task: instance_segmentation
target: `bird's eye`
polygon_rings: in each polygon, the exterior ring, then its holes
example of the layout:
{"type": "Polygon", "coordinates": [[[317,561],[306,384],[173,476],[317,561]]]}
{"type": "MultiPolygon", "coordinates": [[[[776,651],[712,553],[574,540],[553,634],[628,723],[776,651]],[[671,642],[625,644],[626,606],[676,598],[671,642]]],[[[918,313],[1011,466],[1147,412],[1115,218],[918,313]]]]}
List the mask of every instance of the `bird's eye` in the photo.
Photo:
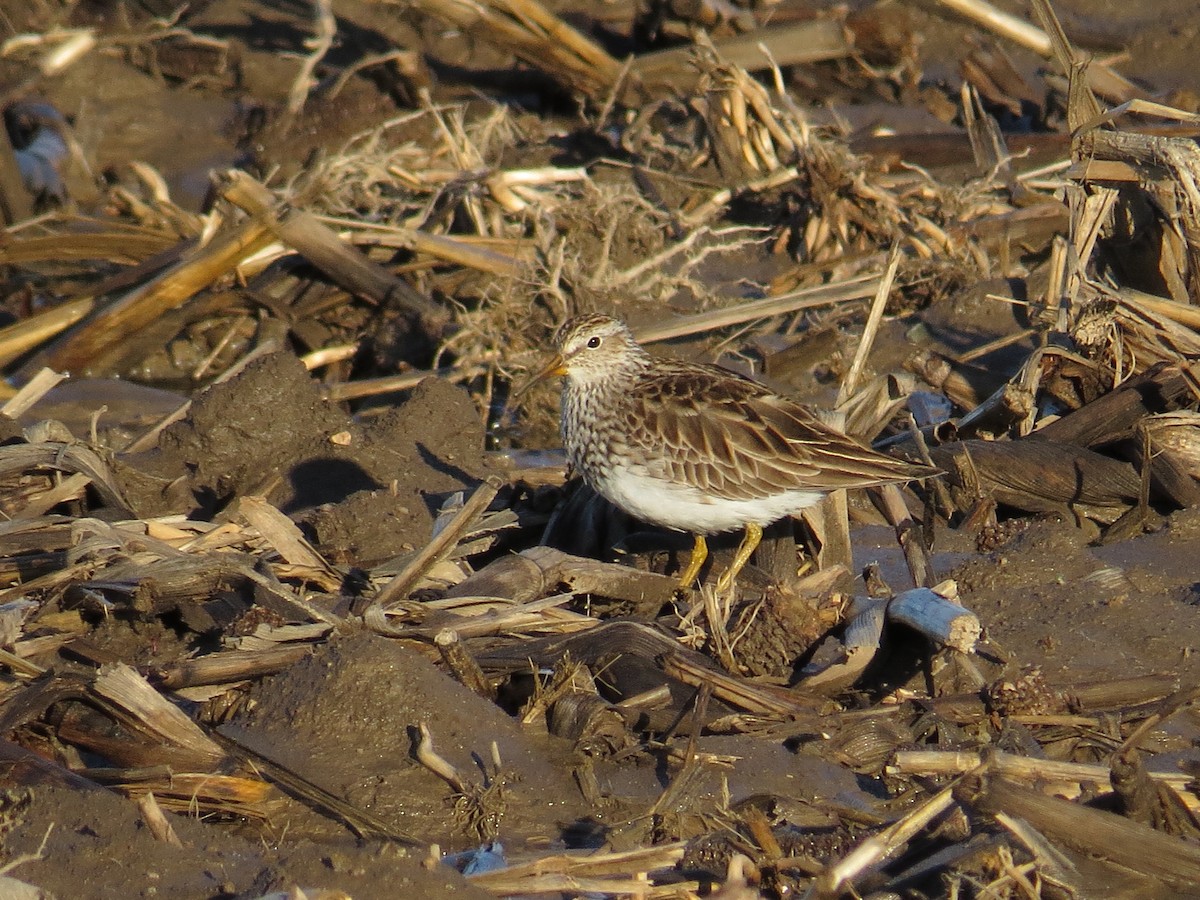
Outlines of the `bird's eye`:
{"type": "Polygon", "coordinates": [[[601,343],[601,338],[597,336],[592,336],[587,342],[586,346],[590,349],[594,349],[599,347],[601,343]]]}

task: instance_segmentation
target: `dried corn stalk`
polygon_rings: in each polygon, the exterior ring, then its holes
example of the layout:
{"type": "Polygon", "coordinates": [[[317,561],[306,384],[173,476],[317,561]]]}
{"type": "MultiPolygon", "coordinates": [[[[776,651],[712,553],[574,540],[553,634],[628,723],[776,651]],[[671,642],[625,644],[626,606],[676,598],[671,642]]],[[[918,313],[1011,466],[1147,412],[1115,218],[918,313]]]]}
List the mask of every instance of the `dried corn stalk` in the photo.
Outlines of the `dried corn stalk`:
{"type": "MultiPolygon", "coordinates": [[[[1115,384],[1161,361],[1177,362],[1200,357],[1200,311],[1190,299],[1200,295],[1200,152],[1192,140],[1094,129],[1077,138],[1074,149],[1076,185],[1069,191],[1072,253],[1065,256],[1052,284],[1052,299],[1067,315],[1059,320],[1083,353],[1109,367],[1115,384]]],[[[1187,117],[1184,113],[1157,106],[1149,112],[1171,118],[1187,117]]],[[[1117,110],[1089,124],[1111,119],[1117,110]]]]}
{"type": "Polygon", "coordinates": [[[547,73],[569,89],[583,94],[596,103],[603,102],[621,81],[622,65],[596,43],[579,32],[535,0],[418,0],[412,5],[423,12],[480,35],[510,52],[527,64],[547,73]]]}
{"type": "Polygon", "coordinates": [[[725,177],[733,182],[743,182],[762,177],[796,161],[800,146],[806,142],[797,125],[804,124],[784,115],[773,108],[766,89],[742,68],[725,62],[710,51],[701,51],[696,60],[703,74],[692,106],[704,119],[718,166],[725,177]]]}
{"type": "Polygon", "coordinates": [[[720,59],[710,47],[697,52],[696,63],[702,74],[697,93],[689,107],[703,119],[712,154],[722,174],[733,186],[688,220],[701,222],[740,191],[761,192],[795,182],[805,193],[797,219],[799,253],[805,260],[821,262],[858,252],[870,252],[897,240],[922,261],[942,257],[987,265],[987,261],[949,233],[950,224],[997,212],[993,186],[987,179],[956,193],[917,173],[901,182],[871,170],[867,159],[854,154],[841,139],[830,138],[810,126],[802,110],[790,99],[777,69],[772,93],[743,69],[720,59]]]}

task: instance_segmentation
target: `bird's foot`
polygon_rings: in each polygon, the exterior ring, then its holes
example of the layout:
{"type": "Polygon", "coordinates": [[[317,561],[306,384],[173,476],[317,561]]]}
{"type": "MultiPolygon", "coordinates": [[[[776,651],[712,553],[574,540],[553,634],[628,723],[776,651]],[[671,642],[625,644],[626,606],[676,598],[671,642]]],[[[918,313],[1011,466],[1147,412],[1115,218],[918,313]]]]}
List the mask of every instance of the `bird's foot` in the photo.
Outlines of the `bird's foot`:
{"type": "Polygon", "coordinates": [[[762,537],[762,527],[750,522],[745,529],[745,534],[729,567],[719,578],[716,587],[717,596],[725,596],[730,594],[735,585],[737,576],[749,560],[754,551],[758,546],[762,537]]]}
{"type": "Polygon", "coordinates": [[[694,536],[694,546],[687,565],[679,577],[678,589],[686,594],[690,592],[695,588],[698,575],[708,555],[707,545],[703,535],[698,534],[694,536]]]}

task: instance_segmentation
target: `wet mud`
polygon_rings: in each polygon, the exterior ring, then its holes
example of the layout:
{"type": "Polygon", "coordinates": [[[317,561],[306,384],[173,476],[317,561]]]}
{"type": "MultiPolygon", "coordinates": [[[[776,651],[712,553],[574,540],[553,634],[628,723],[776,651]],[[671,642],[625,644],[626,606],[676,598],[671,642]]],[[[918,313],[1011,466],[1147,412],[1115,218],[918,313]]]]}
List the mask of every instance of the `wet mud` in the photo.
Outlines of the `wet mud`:
{"type": "MultiPolygon", "coordinates": [[[[840,690],[793,697],[786,688],[842,651],[827,635],[845,623],[843,601],[871,593],[867,568],[898,592],[912,583],[895,532],[864,498],[851,499],[852,567],[802,595],[764,552],[746,574],[733,616],[749,632],[740,678],[786,706],[747,706],[688,680],[679,660],[710,676],[721,671],[696,632],[699,615],[653,576],[674,576],[688,541],[641,526],[564,482],[560,459],[524,455],[554,445],[553,389],[533,394],[518,426],[500,409],[545,346],[545,325],[566,310],[555,293],[483,321],[491,311],[478,275],[438,282],[433,299],[475,329],[396,337],[417,319],[394,307],[369,304],[295,326],[287,348],[259,357],[227,381],[178,388],[175,344],[122,373],[150,382],[73,378],[0,430],[4,444],[101,447],[111,480],[33,513],[23,504],[61,476],[4,474],[4,559],[16,559],[4,601],[37,600],[37,615],[4,632],[5,653],[27,640],[56,639],[5,665],[0,836],[10,877],[53,897],[256,897],[297,888],[312,896],[467,898],[510,895],[469,880],[437,857],[501,841],[511,863],[559,853],[676,846],[679,854],[654,870],[659,884],[680,881],[679,896],[704,896],[728,878],[730,860],[770,833],[799,864],[780,867],[746,896],[784,896],[896,820],[921,777],[889,769],[894,753],[919,747],[1025,750],[1036,744],[1024,719],[991,735],[1005,690],[1062,719],[1061,760],[1105,761],[1131,730],[1122,715],[1195,685],[1200,669],[1200,511],[1159,502],[1129,536],[1106,531],[1119,514],[1003,508],[982,527],[928,520],[933,568],[983,626],[978,652],[957,663],[913,630],[892,627],[870,669],[840,690]],[[177,803],[168,814],[177,842],[153,835],[130,778],[171,778],[123,719],[88,693],[95,674],[126,663],[166,692],[178,667],[268,628],[300,625],[326,627],[286,663],[225,682],[190,682],[171,700],[224,748],[212,774],[250,778],[262,766],[265,793],[246,807],[177,803]],[[343,374],[433,373],[366,403],[343,402],[299,359],[305,351],[368,334],[343,374]],[[470,580],[501,559],[510,561],[507,601],[529,585],[522,564],[545,580],[527,599],[573,594],[545,627],[487,625],[512,610],[470,580]],[[364,615],[377,591],[427,550],[474,494],[492,490],[484,511],[376,620],[364,615]],[[1098,685],[1157,675],[1160,682],[1103,708],[1054,703],[1098,685]],[[547,538],[559,551],[636,569],[644,584],[525,555],[547,538]],[[457,629],[485,674],[485,696],[470,688],[434,638],[457,629]],[[296,529],[269,543],[265,522],[238,511],[245,497],[265,501],[296,529]],[[574,678],[596,708],[575,728],[555,706],[574,678]],[[590,616],[644,627],[571,646],[590,616]],[[221,561],[181,576],[194,539],[221,561]],[[141,447],[137,439],[190,400],[179,416],[141,447]],[[457,784],[421,758],[424,747],[452,768],[457,784]],[[479,364],[473,378],[452,375],[455,359],[479,364]],[[33,539],[21,521],[41,516],[46,531],[33,539]],[[117,523],[155,520],[134,538],[117,523]],[[363,816],[331,812],[330,796],[363,816]]],[[[292,118],[281,115],[304,48],[294,4],[215,2],[187,13],[187,29],[225,41],[221,54],[196,44],[138,46],[120,38],[170,12],[158,4],[6,4],[12,31],[92,27],[110,43],[38,90],[72,118],[87,160],[119,182],[133,160],[154,165],[181,211],[204,208],[210,169],[241,165],[288,180],[384,120],[411,113],[421,77],[348,77],[292,118]]],[[[1042,286],[1006,275],[961,284],[945,294],[919,283],[877,337],[872,369],[897,374],[916,349],[955,354],[1017,334],[979,367],[1002,383],[1035,345],[1021,304],[1042,286]]],[[[746,368],[807,401],[830,405],[861,333],[861,309],[804,322],[811,334],[801,342],[781,316],[767,333],[679,334],[662,351],[746,368]]],[[[426,59],[439,103],[473,99],[480,72],[513,75],[512,58],[428,17],[370,3],[336,4],[341,37],[329,65],[401,46],[426,59]]],[[[1117,5],[1064,2],[1055,7],[1086,46],[1126,48],[1123,71],[1182,108],[1197,106],[1191,7],[1163,2],[1135,17],[1117,5]]],[[[520,113],[520,165],[582,165],[591,149],[565,139],[571,103],[560,92],[520,113]]],[[[970,25],[919,6],[904,11],[929,83],[955,78],[970,25]]],[[[1178,889],[1070,849],[1079,896],[1178,896],[1178,889]]],[[[1187,706],[1142,747],[1147,770],[1196,772],[1200,721],[1187,706]]],[[[784,277],[792,261],[755,242],[686,276],[725,286],[784,277]]],[[[575,239],[630,267],[659,250],[664,219],[657,213],[575,239]]],[[[936,121],[917,83],[895,86],[886,103],[847,106],[854,127],[883,118],[913,135],[936,121]]],[[[703,298],[618,290],[588,298],[646,328],[670,314],[703,312],[703,298]]],[[[949,896],[944,883],[919,873],[903,883],[913,896],[949,896]]],[[[951,844],[970,829],[949,817],[923,849],[951,844]]],[[[33,289],[15,275],[5,309],[31,308],[33,289]]],[[[217,338],[170,338],[201,358],[217,338]]],[[[794,575],[796,529],[775,551],[794,575]]],[[[714,540],[714,573],[731,556],[733,537],[714,540]]],[[[973,890],[998,876],[987,861],[973,868],[973,890]]],[[[503,99],[518,108],[532,87],[520,79],[503,99]]],[[[1013,50],[1016,70],[1037,71],[1033,56],[1013,50]]],[[[424,119],[411,136],[418,144],[436,130],[424,119]]],[[[796,79],[818,93],[822,69],[796,79]]],[[[0,73],[16,84],[18,65],[0,59],[0,73]]],[[[252,340],[239,331],[230,351],[245,352],[252,340]]],[[[601,27],[611,44],[629,23],[601,27]]],[[[555,248],[536,248],[550,270],[555,248]]],[[[395,164],[387,178],[416,177],[395,164]]],[[[486,117],[479,98],[463,107],[486,117]]]]}

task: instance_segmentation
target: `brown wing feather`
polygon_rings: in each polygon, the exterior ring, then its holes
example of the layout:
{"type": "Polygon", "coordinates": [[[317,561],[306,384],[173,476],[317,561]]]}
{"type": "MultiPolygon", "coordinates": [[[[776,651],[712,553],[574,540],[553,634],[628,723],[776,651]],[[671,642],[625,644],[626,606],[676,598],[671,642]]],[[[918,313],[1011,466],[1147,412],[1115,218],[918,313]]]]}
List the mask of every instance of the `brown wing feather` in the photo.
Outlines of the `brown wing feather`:
{"type": "Polygon", "coordinates": [[[640,382],[627,399],[632,416],[644,424],[635,443],[644,462],[654,473],[693,484],[718,498],[750,499],[770,496],[791,489],[828,490],[884,484],[929,476],[935,472],[882,454],[824,424],[807,408],[772,392],[764,386],[717,367],[673,363],[640,382]]]}

